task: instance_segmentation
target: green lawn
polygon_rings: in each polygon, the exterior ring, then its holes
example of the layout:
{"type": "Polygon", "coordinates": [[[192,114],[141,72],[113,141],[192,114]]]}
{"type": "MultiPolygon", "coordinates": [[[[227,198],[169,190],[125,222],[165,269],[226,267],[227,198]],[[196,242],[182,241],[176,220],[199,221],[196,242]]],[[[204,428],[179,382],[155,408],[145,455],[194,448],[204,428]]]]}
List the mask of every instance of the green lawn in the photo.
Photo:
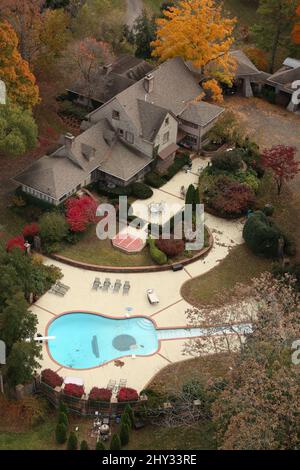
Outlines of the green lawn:
{"type": "Polygon", "coordinates": [[[0,450],[52,450],[57,448],[54,437],[54,432],[56,424],[56,420],[53,418],[47,418],[47,422],[35,427],[31,430],[26,432],[0,432],[0,450]]]}
{"type": "Polygon", "coordinates": [[[196,306],[207,305],[214,305],[216,302],[216,296],[221,294],[223,290],[232,289],[237,282],[242,283],[247,283],[252,278],[267,270],[270,270],[271,262],[263,258],[259,258],[252,254],[244,244],[232,248],[228,256],[221,261],[218,266],[209,271],[205,274],[188,281],[183,287],[181,292],[184,298],[196,306]]]}

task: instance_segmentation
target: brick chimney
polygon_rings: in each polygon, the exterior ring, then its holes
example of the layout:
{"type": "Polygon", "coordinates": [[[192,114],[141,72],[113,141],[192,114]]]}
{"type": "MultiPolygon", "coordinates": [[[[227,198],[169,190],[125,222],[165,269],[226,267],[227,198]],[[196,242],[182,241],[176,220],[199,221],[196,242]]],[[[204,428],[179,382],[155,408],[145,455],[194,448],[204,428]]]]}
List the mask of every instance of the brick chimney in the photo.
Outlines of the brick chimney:
{"type": "Polygon", "coordinates": [[[154,78],[153,74],[147,74],[144,78],[144,86],[145,90],[147,93],[151,93],[153,91],[154,87],[154,78]]]}
{"type": "Polygon", "coordinates": [[[75,138],[71,133],[66,133],[64,137],[65,143],[66,148],[71,149],[75,138]]]}

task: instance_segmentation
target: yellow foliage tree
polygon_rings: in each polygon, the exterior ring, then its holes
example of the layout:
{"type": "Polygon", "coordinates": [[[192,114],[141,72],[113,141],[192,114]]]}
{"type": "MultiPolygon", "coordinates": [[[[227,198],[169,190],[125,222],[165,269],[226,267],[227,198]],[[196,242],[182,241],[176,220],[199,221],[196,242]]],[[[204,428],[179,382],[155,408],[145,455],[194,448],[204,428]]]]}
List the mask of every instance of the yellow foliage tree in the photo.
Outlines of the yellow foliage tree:
{"type": "Polygon", "coordinates": [[[18,50],[18,38],[12,26],[6,21],[5,21],[0,24],[0,79],[3,80],[6,85],[8,97],[12,103],[19,105],[23,109],[30,109],[39,102],[39,90],[34,76],[31,72],[27,61],[22,58],[18,50]]]}
{"type": "Polygon", "coordinates": [[[295,24],[292,35],[294,43],[300,45],[300,3],[296,11],[296,15],[299,17],[299,21],[295,24]]]}
{"type": "Polygon", "coordinates": [[[192,63],[194,67],[200,70],[204,79],[206,77],[205,88],[211,91],[213,99],[217,101],[222,101],[222,94],[219,82],[231,85],[233,79],[236,63],[229,53],[230,48],[234,40],[232,35],[236,20],[223,17],[221,5],[217,5],[214,0],[181,0],[174,6],[170,7],[163,12],[164,16],[156,21],[158,27],[156,40],[152,42],[153,56],[162,61],[178,56],[192,63]]]}

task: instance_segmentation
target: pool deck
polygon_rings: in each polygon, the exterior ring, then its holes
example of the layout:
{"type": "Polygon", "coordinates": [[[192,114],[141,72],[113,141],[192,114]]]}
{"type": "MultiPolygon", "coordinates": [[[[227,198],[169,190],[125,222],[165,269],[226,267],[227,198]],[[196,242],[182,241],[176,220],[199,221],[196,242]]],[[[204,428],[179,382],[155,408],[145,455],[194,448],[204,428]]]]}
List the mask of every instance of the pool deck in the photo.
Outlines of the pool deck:
{"type": "MultiPolygon", "coordinates": [[[[70,289],[64,297],[59,297],[48,292],[29,308],[38,316],[38,333],[46,334],[47,326],[56,316],[66,312],[76,311],[85,312],[93,312],[117,318],[121,318],[127,316],[146,316],[154,320],[158,328],[174,328],[187,326],[185,311],[192,306],[182,298],[180,291],[183,283],[210,270],[226,257],[231,247],[243,243],[242,236],[243,221],[228,221],[206,214],[205,223],[212,231],[214,238],[214,246],[206,258],[196,261],[180,271],[176,272],[168,271],[155,273],[103,274],[66,265],[46,258],[44,263],[58,266],[63,272],[63,283],[69,285],[70,289]],[[92,285],[96,276],[103,280],[108,276],[113,283],[118,277],[122,282],[130,280],[131,288],[128,295],[123,295],[122,288],[119,293],[92,291],[92,285]],[[154,288],[160,300],[159,304],[155,306],[149,304],[146,294],[148,288],[154,288]],[[128,313],[127,308],[131,306],[132,310],[128,313]]],[[[149,357],[127,357],[119,359],[124,365],[120,367],[113,362],[92,369],[82,370],[74,370],[59,366],[50,356],[45,345],[43,345],[43,353],[42,368],[51,368],[63,376],[82,377],[87,392],[92,386],[106,387],[110,379],[114,380],[127,379],[127,385],[140,391],[145,387],[155,374],[165,367],[175,362],[190,358],[182,353],[186,340],[177,339],[173,340],[161,341],[159,351],[149,357]]],[[[195,182],[195,174],[181,172],[162,188],[174,193],[174,198],[178,198],[177,191],[183,175],[186,186],[190,182],[195,182]]],[[[156,198],[162,199],[161,190],[156,190],[156,198]]],[[[194,161],[195,168],[199,167],[199,161],[194,161]]]]}

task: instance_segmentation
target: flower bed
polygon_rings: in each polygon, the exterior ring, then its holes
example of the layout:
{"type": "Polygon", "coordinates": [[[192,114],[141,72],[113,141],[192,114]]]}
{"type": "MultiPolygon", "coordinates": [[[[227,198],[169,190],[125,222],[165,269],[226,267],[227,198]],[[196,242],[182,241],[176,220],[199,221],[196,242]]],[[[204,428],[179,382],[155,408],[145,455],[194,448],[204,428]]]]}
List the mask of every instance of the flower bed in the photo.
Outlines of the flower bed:
{"type": "Polygon", "coordinates": [[[138,392],[135,389],[123,387],[119,390],[117,397],[118,402],[126,402],[137,401],[139,398],[138,392]]]}
{"type": "Polygon", "coordinates": [[[112,394],[112,391],[109,389],[105,388],[101,388],[93,387],[90,392],[89,395],[89,400],[95,402],[99,401],[100,402],[110,402],[112,394]]]}
{"type": "Polygon", "coordinates": [[[41,375],[42,381],[48,385],[53,388],[61,386],[63,382],[63,378],[55,372],[50,369],[46,369],[44,370],[43,370],[41,375]]]}
{"type": "Polygon", "coordinates": [[[81,398],[84,393],[84,387],[80,385],[73,384],[69,383],[71,384],[66,384],[64,388],[64,394],[70,396],[77,398],[81,398]]]}

